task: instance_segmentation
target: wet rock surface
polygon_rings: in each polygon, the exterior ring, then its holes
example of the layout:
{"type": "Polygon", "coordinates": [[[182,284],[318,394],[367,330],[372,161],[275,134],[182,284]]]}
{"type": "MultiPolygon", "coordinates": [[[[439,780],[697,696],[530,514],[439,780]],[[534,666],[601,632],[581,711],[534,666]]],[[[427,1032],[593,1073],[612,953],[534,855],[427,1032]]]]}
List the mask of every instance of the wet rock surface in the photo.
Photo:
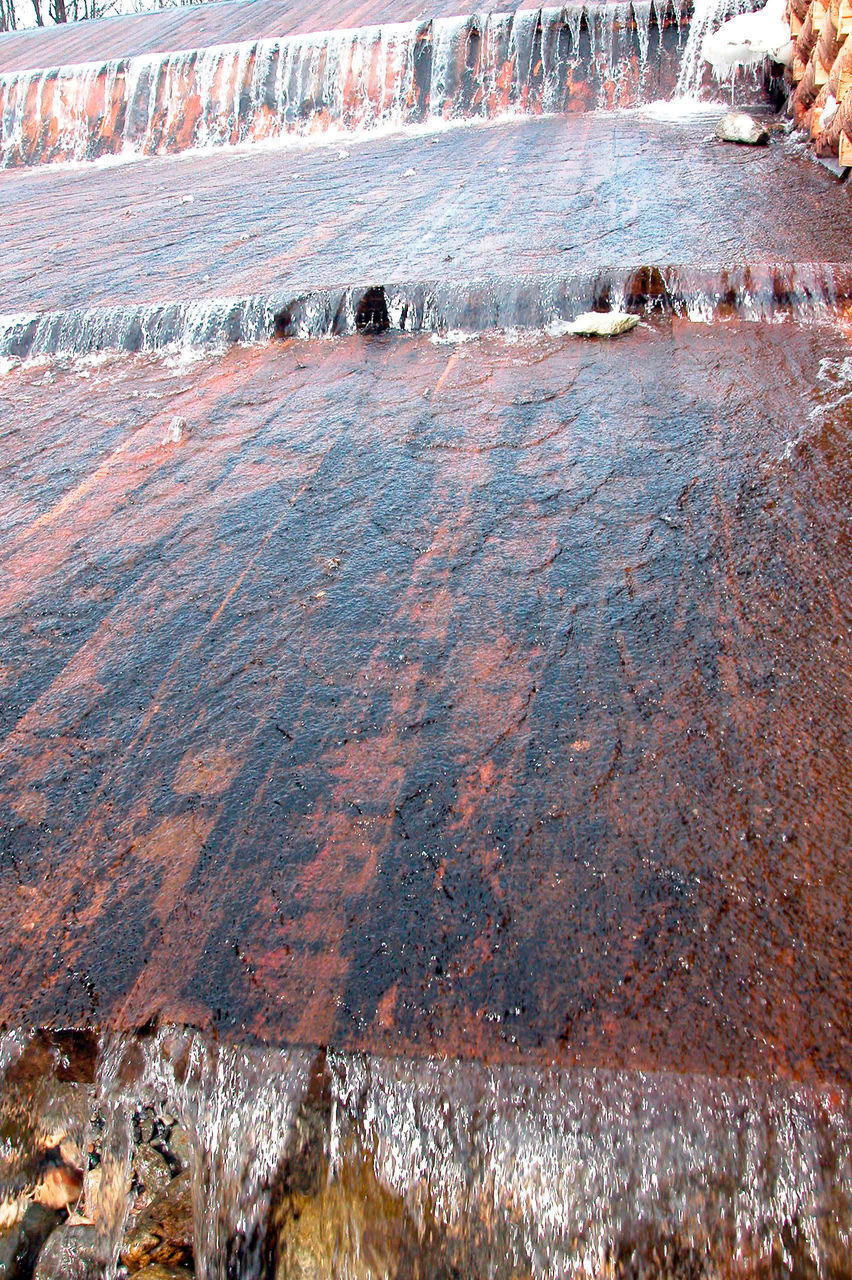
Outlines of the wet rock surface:
{"type": "Polygon", "coordinates": [[[0,1231],[0,1277],[4,1280],[30,1280],[40,1253],[45,1243],[61,1221],[60,1214],[42,1205],[28,1205],[17,1224],[4,1231],[0,1231]]]}
{"type": "Polygon", "coordinates": [[[579,117],[539,119],[356,142],[342,160],[336,147],[307,148],[285,162],[277,152],[185,157],[179,165],[156,160],[86,172],[84,183],[74,171],[0,172],[7,251],[0,260],[0,313],[49,312],[71,307],[162,305],[171,301],[193,303],[339,286],[426,281],[460,282],[496,276],[506,294],[526,277],[644,264],[689,266],[850,261],[847,228],[851,194],[807,158],[784,146],[755,148],[742,169],[732,163],[733,151],[706,145],[707,120],[668,123],[630,114],[593,113],[579,117]],[[84,234],[86,212],[94,205],[103,213],[97,238],[84,234]],[[305,237],[304,210],[310,206],[314,232],[305,237]],[[181,194],[193,194],[193,203],[179,204],[181,194]]]}
{"type": "MultiPolygon", "coordinates": [[[[783,143],[744,154],[707,144],[705,121],[567,111],[628,104],[666,81],[677,41],[664,29],[650,47],[651,3],[527,10],[283,44],[277,37],[331,10],[260,1],[161,19],[161,30],[197,34],[170,57],[0,78],[0,146],[9,165],[74,158],[82,169],[0,173],[5,239],[0,271],[0,1013],[0,1053],[0,1280],[325,1280],[849,1280],[852,1230],[852,739],[850,526],[852,385],[848,195],[783,143]],[[429,128],[333,146],[233,150],[292,130],[412,123],[429,128]],[[98,169],[87,161],[132,149],[197,154],[98,169]],[[571,342],[569,317],[594,336],[634,328],[626,342],[571,342]],[[212,34],[265,34],[273,41],[209,50],[212,34]],[[474,129],[468,120],[507,112],[545,116],[474,129]]],[[[132,21],[124,54],[158,47],[154,22],[132,21]]],[[[29,48],[80,47],[74,32],[32,35],[29,48]]],[[[0,67],[17,66],[28,37],[0,41],[0,67]]],[[[86,29],[104,58],[120,25],[86,29]]],[[[371,2],[347,13],[355,26],[388,11],[371,2]]],[[[736,141],[761,141],[736,117],[725,126],[736,141]]]]}
{"type": "Polygon", "coordinates": [[[184,1172],[168,1182],[144,1210],[125,1240],[121,1250],[121,1260],[131,1273],[155,1264],[176,1267],[192,1262],[193,1246],[193,1219],[191,1186],[189,1172],[184,1172]]]}
{"type": "MultiPolygon", "coordinates": [[[[0,1129],[4,1141],[0,1180],[3,1221],[0,1227],[0,1277],[11,1280],[100,1280],[117,1249],[116,1230],[127,1243],[128,1263],[135,1271],[156,1261],[192,1263],[192,1230],[186,1166],[189,1148],[186,1135],[161,1108],[131,1107],[126,1117],[128,1148],[125,1144],[123,1119],[116,1134],[104,1109],[103,1093],[91,1082],[58,1079],[56,1057],[39,1051],[36,1036],[6,1075],[0,1070],[0,1129]]],[[[77,1071],[65,1055],[58,1074],[77,1071]]],[[[90,1038],[82,1033],[78,1038],[83,1046],[90,1038]]]]}
{"type": "Polygon", "coordinates": [[[94,1227],[86,1223],[58,1227],[50,1236],[39,1254],[33,1280],[102,1280],[105,1262],[102,1240],[94,1227]]]}
{"type": "Polygon", "coordinates": [[[10,906],[0,990],[2,1017],[112,1017],[143,1026],[156,1011],[286,1043],[569,1061],[583,1065],[848,1079],[849,1055],[831,1027],[852,1024],[848,963],[850,779],[846,548],[849,343],[840,314],[821,323],[698,325],[661,318],[613,344],[540,335],[449,343],[381,335],[234,352],[183,368],[144,359],[10,372],[0,382],[8,430],[1,443],[7,535],[3,559],[2,646],[22,672],[2,706],[7,735],[0,794],[14,865],[0,867],[10,906]],[[196,431],[181,450],[161,449],[164,428],[190,405],[196,431]],[[100,886],[96,928],[72,924],[95,878],[100,886]],[[92,983],[56,976],[55,950],[92,983]],[[803,849],[815,874],[801,881],[803,849]],[[16,425],[23,396],[30,426],[16,425]]]}

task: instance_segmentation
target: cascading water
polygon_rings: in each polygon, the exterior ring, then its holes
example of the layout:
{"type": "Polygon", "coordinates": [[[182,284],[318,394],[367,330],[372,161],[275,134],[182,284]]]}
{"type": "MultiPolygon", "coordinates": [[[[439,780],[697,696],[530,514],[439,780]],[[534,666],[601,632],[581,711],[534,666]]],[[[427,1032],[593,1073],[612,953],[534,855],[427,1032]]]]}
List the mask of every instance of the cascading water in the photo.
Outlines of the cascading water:
{"type": "MultiPolygon", "coordinates": [[[[95,159],[106,156],[140,156],[258,142],[335,128],[348,131],[394,128],[435,119],[490,118],[507,113],[569,110],[575,98],[583,105],[628,106],[647,100],[648,32],[652,17],[650,0],[622,0],[617,4],[581,0],[566,7],[467,18],[446,18],[229,45],[0,76],[0,164],[7,166],[95,159]],[[590,59],[582,42],[587,32],[590,59]]],[[[666,3],[655,3],[653,13],[661,33],[673,16],[666,3]]]]}
{"type": "Polygon", "coordinates": [[[555,330],[590,308],[627,308],[642,315],[663,312],[700,321],[737,317],[742,320],[805,319],[822,314],[852,292],[852,281],[844,270],[820,263],[772,263],[738,268],[654,266],[608,268],[583,274],[528,276],[509,289],[502,280],[426,281],[312,291],[295,296],[269,294],[197,302],[68,310],[43,315],[0,316],[0,358],[16,361],[48,357],[85,357],[98,352],[163,353],[195,349],[220,350],[232,344],[265,342],[272,337],[310,339],[349,335],[359,330],[359,303],[368,291],[382,295],[389,330],[404,333],[480,333],[502,329],[555,330]]]}
{"type": "MultiPolygon", "coordinates": [[[[172,1177],[173,1199],[187,1177],[192,1183],[194,1271],[199,1280],[255,1280],[308,1275],[389,1278],[395,1275],[480,1274],[503,1280],[523,1273],[550,1278],[619,1273],[627,1266],[666,1267],[675,1274],[712,1274],[734,1261],[744,1275],[778,1264],[833,1274],[852,1242],[846,1225],[852,1213],[852,1110],[845,1094],[802,1086],[636,1072],[576,1071],[400,1059],[336,1052],[242,1050],[218,1044],[197,1033],[165,1027],[151,1037],[108,1037],[103,1043],[94,1087],[81,1086],[99,1126],[100,1192],[92,1210],[106,1276],[115,1276],[120,1258],[133,1259],[151,1227],[135,1202],[141,1148],[140,1115],[164,1116],[189,1138],[188,1168],[172,1177]]],[[[37,1100],[42,1110],[70,1087],[41,1078],[37,1100]]],[[[0,1090],[4,1116],[20,1114],[21,1083],[0,1090]]],[[[18,1164],[35,1167],[37,1142],[18,1164]]]]}
{"type": "Polygon", "coordinates": [[[684,49],[676,89],[677,99],[695,102],[699,100],[706,69],[705,47],[708,40],[724,22],[734,16],[751,11],[754,6],[751,0],[695,0],[686,43],[684,49]]]}

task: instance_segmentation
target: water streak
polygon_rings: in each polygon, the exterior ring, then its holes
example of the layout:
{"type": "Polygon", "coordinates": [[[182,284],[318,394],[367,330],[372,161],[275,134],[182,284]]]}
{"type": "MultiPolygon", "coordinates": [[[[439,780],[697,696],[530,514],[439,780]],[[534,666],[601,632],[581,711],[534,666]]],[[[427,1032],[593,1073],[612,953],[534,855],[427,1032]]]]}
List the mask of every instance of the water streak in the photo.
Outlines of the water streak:
{"type": "Polygon", "coordinates": [[[464,1273],[562,1275],[593,1275],[653,1255],[660,1271],[701,1273],[710,1259],[738,1259],[748,1272],[782,1257],[789,1267],[840,1261],[850,1242],[852,1123],[848,1100],[797,1086],[636,1073],[540,1071],[437,1062],[417,1064],[332,1054],[328,1057],[334,1107],[330,1151],[333,1172],[352,1160],[369,1160],[380,1183],[399,1197],[424,1233],[430,1220],[439,1224],[447,1259],[464,1273]]]}
{"type": "Polygon", "coordinates": [[[166,1029],[144,1046],[144,1063],[135,1098],[163,1100],[188,1134],[191,1141],[196,1273],[200,1280],[226,1280],[234,1275],[251,1280],[261,1274],[270,1197],[276,1174],[292,1140],[296,1115],[309,1083],[313,1055],[305,1051],[256,1051],[235,1049],[206,1040],[200,1034],[166,1029]]]}

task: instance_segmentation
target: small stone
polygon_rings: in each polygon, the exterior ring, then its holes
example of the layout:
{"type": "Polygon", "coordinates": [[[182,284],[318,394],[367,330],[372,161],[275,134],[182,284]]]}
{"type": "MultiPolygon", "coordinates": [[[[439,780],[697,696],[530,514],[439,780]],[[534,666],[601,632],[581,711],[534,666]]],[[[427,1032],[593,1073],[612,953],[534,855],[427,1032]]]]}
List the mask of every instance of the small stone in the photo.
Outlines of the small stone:
{"type": "Polygon", "coordinates": [[[50,1209],[64,1209],[78,1201],[84,1189],[84,1175],[80,1169],[65,1164],[56,1164],[46,1168],[33,1194],[34,1201],[50,1209]]]}
{"type": "Polygon", "coordinates": [[[567,326],[566,332],[576,336],[597,337],[607,337],[616,336],[630,331],[638,324],[639,320],[638,316],[618,311],[612,311],[604,313],[592,312],[582,314],[567,326]]]}
{"type": "Polygon", "coordinates": [[[20,1220],[11,1230],[0,1233],[0,1280],[28,1280],[33,1274],[33,1268],[45,1242],[60,1222],[60,1214],[42,1205],[30,1205],[20,1220]]]}
{"type": "Polygon", "coordinates": [[[190,1177],[188,1172],[177,1176],[147,1207],[125,1239],[121,1253],[121,1261],[132,1273],[154,1264],[176,1267],[192,1265],[193,1245],[193,1221],[190,1177]]]}
{"type": "Polygon", "coordinates": [[[169,1152],[182,1170],[187,1169],[191,1161],[191,1145],[187,1132],[180,1126],[175,1124],[170,1133],[167,1144],[169,1152]]]}
{"type": "Polygon", "coordinates": [[[765,145],[769,140],[769,133],[766,127],[745,112],[729,112],[718,121],[715,132],[716,138],[723,141],[746,145],[765,145]]]}
{"type": "Polygon", "coordinates": [[[188,437],[189,431],[186,419],[176,414],[172,419],[162,441],[163,445],[175,444],[177,445],[182,444],[188,437]]]}
{"type": "Polygon", "coordinates": [[[139,1183],[146,1193],[149,1201],[162,1192],[172,1179],[172,1173],[168,1163],[163,1155],[152,1146],[142,1145],[136,1151],[133,1160],[133,1170],[139,1183]]]}
{"type": "Polygon", "coordinates": [[[93,1225],[65,1225],[58,1228],[50,1235],[39,1256],[33,1280],[102,1280],[105,1261],[102,1239],[93,1225]]]}

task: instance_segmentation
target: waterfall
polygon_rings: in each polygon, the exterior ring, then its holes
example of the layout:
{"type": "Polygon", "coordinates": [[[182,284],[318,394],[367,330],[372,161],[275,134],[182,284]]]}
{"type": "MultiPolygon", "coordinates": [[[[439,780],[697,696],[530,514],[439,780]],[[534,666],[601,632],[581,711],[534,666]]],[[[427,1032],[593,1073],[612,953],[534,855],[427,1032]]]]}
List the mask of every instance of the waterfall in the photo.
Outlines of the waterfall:
{"type": "Polygon", "coordinates": [[[209,1041],[198,1033],[164,1029],[144,1046],[143,1069],[135,1087],[134,1099],[163,1100],[190,1138],[193,1190],[196,1273],[200,1280],[226,1280],[234,1274],[249,1280],[260,1275],[267,1218],[274,1179],[292,1138],[297,1112],[309,1083],[313,1055],[305,1051],[258,1051],[235,1049],[209,1041]]]}
{"type": "Polygon", "coordinates": [[[333,1118],[329,1145],[332,1176],[349,1164],[368,1160],[377,1179],[405,1207],[422,1237],[439,1234],[444,1258],[462,1274],[596,1275],[607,1262],[657,1258],[651,1272],[681,1274],[716,1260],[749,1259],[755,1269],[773,1256],[773,1243],[787,1230],[799,1254],[823,1260],[844,1248],[852,1191],[848,1161],[852,1151],[848,1101],[834,1111],[826,1097],[792,1085],[674,1077],[663,1073],[577,1072],[428,1061],[419,1064],[329,1053],[333,1118]]]}
{"type": "Polygon", "coordinates": [[[502,279],[394,282],[381,286],[352,285],[335,289],[316,289],[300,295],[275,294],[142,305],[81,308],[42,314],[0,316],[0,359],[17,361],[47,357],[76,358],[103,351],[164,354],[192,350],[221,350],[232,344],[264,342],[275,336],[302,340],[355,334],[359,327],[359,303],[367,293],[381,295],[390,330],[408,333],[482,332],[514,329],[555,331],[582,312],[603,306],[651,314],[659,311],[703,321],[733,317],[750,321],[816,317],[852,293],[852,280],[843,268],[817,263],[771,263],[737,267],[624,266],[546,276],[525,275],[509,284],[502,279]]]}
{"type": "Polygon", "coordinates": [[[39,1119],[72,1089],[90,1117],[80,1150],[96,1149],[101,1179],[93,1216],[104,1274],[113,1278],[141,1219],[134,1170],[140,1145],[152,1142],[151,1123],[182,1134],[181,1169],[171,1174],[173,1188],[189,1185],[193,1263],[198,1280],[256,1280],[265,1275],[311,1274],[372,1275],[380,1280],[399,1274],[487,1274],[498,1280],[525,1273],[545,1279],[595,1274],[627,1262],[677,1274],[712,1274],[735,1258],[758,1275],[781,1256],[796,1273],[823,1273],[848,1251],[852,1192],[852,1109],[846,1091],[771,1080],[716,1079],[659,1072],[577,1070],[455,1061],[395,1059],[342,1051],[252,1049],[220,1043],[198,1032],[164,1026],[152,1034],[104,1036],[93,1083],[64,1084],[43,1065],[49,1037],[14,1078],[0,1079],[0,1116],[7,1125],[0,1179],[14,1166],[18,1182],[0,1185],[0,1199],[18,1193],[27,1170],[37,1179],[39,1119]]]}
{"type": "MultiPolygon", "coordinates": [[[[628,106],[644,101],[651,0],[576,0],[567,6],[419,22],[397,23],[340,32],[324,32],[0,75],[0,164],[7,166],[155,155],[202,148],[244,145],[333,130],[357,131],[392,128],[447,118],[492,118],[508,112],[560,112],[580,106],[628,106]],[[591,57],[581,51],[582,30],[588,32],[591,57]]],[[[668,4],[654,0],[656,22],[662,26],[672,19],[668,4]]]]}
{"type": "Polygon", "coordinates": [[[676,89],[676,97],[696,100],[699,96],[705,72],[704,43],[707,38],[727,19],[733,15],[749,11],[753,6],[750,0],[695,0],[686,44],[684,48],[676,89]]]}

